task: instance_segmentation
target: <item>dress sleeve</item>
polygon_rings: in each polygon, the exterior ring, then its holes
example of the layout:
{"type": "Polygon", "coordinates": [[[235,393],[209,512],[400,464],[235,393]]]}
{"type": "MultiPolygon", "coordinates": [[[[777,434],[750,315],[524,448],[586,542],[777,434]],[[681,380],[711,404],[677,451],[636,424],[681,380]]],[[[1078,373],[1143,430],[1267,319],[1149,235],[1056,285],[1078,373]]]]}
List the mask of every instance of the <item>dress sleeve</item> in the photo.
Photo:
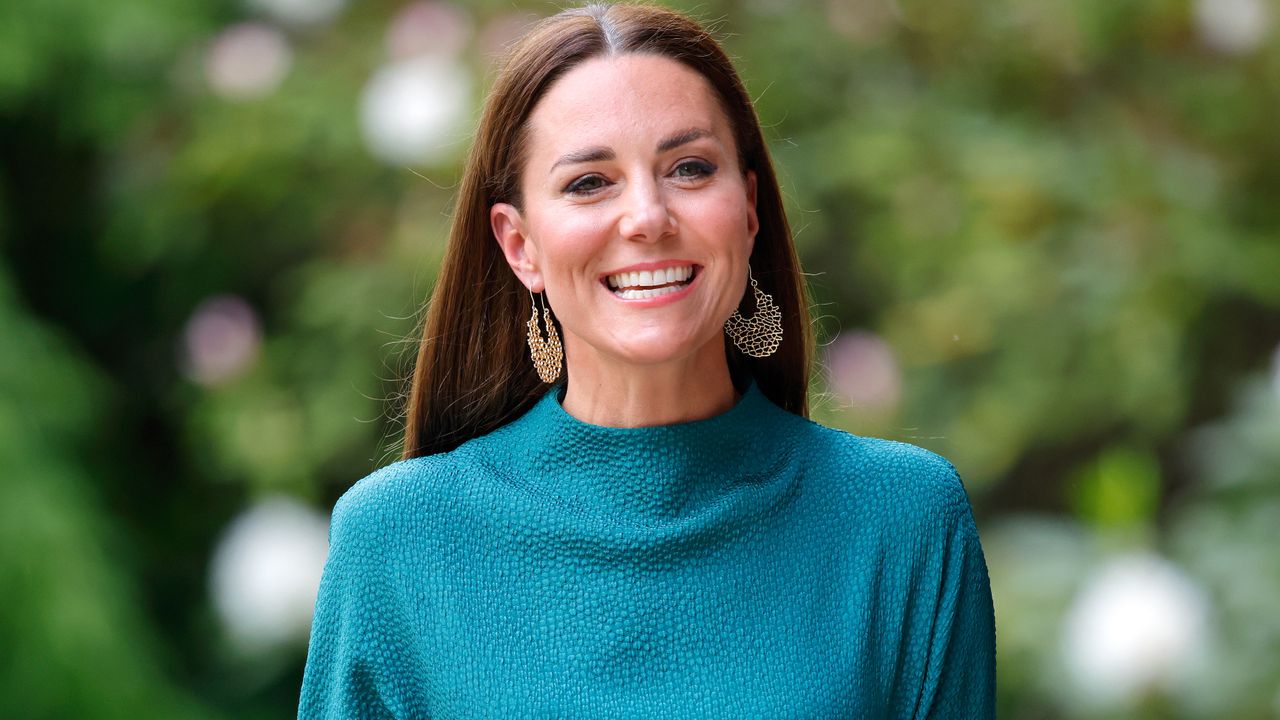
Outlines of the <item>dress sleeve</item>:
{"type": "Polygon", "coordinates": [[[943,564],[937,591],[936,611],[929,636],[924,683],[915,716],[921,720],[976,719],[994,719],[996,678],[994,609],[987,566],[971,508],[958,474],[952,466],[951,498],[944,516],[947,530],[942,559],[943,564]]]}
{"type": "Polygon", "coordinates": [[[319,588],[312,624],[298,712],[299,720],[359,719],[378,720],[395,718],[384,699],[389,685],[389,676],[377,650],[380,626],[378,604],[381,591],[371,555],[372,545],[357,519],[359,512],[352,512],[353,498],[349,492],[334,508],[329,533],[330,547],[319,588]]]}

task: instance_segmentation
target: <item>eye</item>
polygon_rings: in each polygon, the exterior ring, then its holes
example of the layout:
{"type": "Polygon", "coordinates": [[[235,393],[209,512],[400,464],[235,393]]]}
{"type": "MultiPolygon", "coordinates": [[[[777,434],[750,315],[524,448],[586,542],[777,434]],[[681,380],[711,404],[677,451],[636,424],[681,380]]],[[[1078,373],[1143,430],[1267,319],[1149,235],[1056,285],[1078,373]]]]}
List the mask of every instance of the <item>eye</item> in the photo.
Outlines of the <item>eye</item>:
{"type": "Polygon", "coordinates": [[[699,160],[686,160],[677,165],[673,173],[676,177],[685,178],[697,178],[709,176],[715,172],[715,166],[707,162],[699,160]]]}
{"type": "Polygon", "coordinates": [[[567,194],[586,194],[604,187],[605,182],[601,176],[593,174],[581,177],[570,183],[564,190],[567,194]]]}

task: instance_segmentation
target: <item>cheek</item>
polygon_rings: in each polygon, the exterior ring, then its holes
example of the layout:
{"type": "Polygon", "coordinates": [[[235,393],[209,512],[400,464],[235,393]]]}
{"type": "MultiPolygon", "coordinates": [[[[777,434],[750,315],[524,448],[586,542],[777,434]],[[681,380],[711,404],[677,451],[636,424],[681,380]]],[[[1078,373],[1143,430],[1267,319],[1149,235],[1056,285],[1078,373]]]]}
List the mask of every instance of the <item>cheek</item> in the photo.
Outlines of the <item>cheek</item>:
{"type": "Polygon", "coordinates": [[[596,269],[593,264],[598,261],[602,250],[607,242],[607,225],[602,214],[577,211],[552,214],[538,220],[537,231],[544,274],[552,276],[552,282],[563,283],[570,279],[587,274],[594,275],[596,269]]]}
{"type": "Polygon", "coordinates": [[[700,234],[728,245],[747,242],[749,230],[748,206],[743,198],[736,191],[717,195],[691,199],[682,209],[680,216],[682,222],[696,226],[700,234]]]}

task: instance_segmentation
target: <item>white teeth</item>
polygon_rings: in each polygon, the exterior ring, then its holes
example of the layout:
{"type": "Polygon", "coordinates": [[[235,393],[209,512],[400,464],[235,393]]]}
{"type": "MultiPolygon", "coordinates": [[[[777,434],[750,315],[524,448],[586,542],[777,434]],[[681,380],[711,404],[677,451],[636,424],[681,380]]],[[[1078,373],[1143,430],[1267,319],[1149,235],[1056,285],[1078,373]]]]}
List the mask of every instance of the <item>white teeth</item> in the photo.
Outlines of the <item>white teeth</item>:
{"type": "Polygon", "coordinates": [[[672,267],[651,271],[626,272],[613,275],[607,277],[607,283],[611,289],[624,288],[630,289],[659,286],[674,282],[682,282],[690,278],[693,273],[693,266],[684,266],[680,267],[672,267]]]}
{"type": "Polygon", "coordinates": [[[685,286],[666,286],[662,287],[649,289],[641,289],[629,288],[614,292],[620,297],[626,299],[643,299],[656,297],[680,291],[685,286]]]}

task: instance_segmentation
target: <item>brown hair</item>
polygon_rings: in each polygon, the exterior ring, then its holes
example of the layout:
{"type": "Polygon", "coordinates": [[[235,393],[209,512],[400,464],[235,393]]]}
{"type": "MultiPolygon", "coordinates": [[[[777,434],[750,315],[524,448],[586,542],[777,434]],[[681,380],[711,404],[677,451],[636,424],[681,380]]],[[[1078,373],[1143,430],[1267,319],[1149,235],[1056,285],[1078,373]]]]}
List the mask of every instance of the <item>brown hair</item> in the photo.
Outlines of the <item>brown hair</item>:
{"type": "MultiPolygon", "coordinates": [[[[489,211],[494,203],[505,202],[520,207],[519,191],[528,119],[536,103],[559,77],[588,58],[633,53],[659,54],[681,62],[703,75],[715,90],[733,128],[741,170],[756,172],[759,229],[750,260],[754,278],[783,311],[784,340],[774,355],[760,359],[744,355],[726,338],[728,361],[737,386],[753,376],[760,390],[781,408],[808,417],[807,393],[813,342],[807,294],[771,160],[750,98],[725,52],[705,29],[688,17],[662,7],[638,4],[592,4],[544,18],[511,48],[486,99],[462,180],[447,248],[431,299],[407,400],[402,460],[448,451],[523,414],[548,388],[537,376],[526,345],[524,321],[531,315],[530,294],[511,270],[492,234],[489,211]]],[[[740,308],[745,317],[755,310],[749,286],[740,308]]]]}

